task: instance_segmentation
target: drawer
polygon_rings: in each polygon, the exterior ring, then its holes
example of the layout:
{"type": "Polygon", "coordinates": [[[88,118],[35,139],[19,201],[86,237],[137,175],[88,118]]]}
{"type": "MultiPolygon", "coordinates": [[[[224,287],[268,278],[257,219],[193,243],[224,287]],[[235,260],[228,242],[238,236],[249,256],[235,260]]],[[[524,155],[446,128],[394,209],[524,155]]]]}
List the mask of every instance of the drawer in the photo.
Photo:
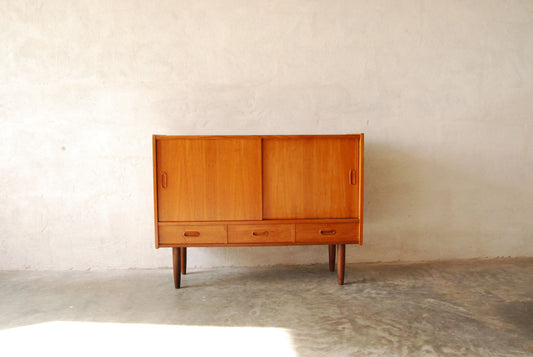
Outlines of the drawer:
{"type": "Polygon", "coordinates": [[[228,243],[245,243],[249,244],[258,243],[294,243],[294,224],[262,224],[258,225],[228,225],[228,243]]]}
{"type": "Polygon", "coordinates": [[[185,226],[177,225],[159,225],[159,244],[227,244],[227,236],[226,225],[190,225],[185,226]]]}
{"type": "Polygon", "coordinates": [[[329,224],[296,224],[296,243],[359,243],[359,227],[358,223],[335,223],[329,224]]]}

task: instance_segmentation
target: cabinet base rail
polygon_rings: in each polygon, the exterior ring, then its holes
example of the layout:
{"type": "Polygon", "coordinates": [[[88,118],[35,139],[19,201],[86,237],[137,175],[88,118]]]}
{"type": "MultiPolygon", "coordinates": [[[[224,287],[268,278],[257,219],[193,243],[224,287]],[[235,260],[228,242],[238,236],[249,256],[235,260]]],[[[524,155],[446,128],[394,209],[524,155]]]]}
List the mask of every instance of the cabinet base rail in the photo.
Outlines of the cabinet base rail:
{"type": "MultiPolygon", "coordinates": [[[[336,264],[337,269],[338,285],[344,285],[345,265],[345,244],[332,244],[328,245],[329,257],[329,270],[334,273],[336,264]]],[[[181,286],[181,275],[186,275],[187,255],[187,247],[172,247],[173,269],[174,287],[178,290],[181,286]]]]}

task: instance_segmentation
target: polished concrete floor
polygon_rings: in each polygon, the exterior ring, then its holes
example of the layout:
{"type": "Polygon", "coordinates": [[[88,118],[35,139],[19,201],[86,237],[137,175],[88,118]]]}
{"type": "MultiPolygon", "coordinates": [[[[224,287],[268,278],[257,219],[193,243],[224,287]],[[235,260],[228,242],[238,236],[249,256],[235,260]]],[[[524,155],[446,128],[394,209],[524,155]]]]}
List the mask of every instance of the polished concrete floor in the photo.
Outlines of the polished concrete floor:
{"type": "Polygon", "coordinates": [[[325,265],[230,268],[192,271],[183,278],[181,290],[174,290],[171,270],[142,270],[67,272],[0,272],[0,356],[46,355],[87,356],[103,355],[256,356],[533,356],[533,259],[497,259],[408,264],[353,264],[346,267],[346,285],[338,287],[335,274],[329,272],[325,265]]]}

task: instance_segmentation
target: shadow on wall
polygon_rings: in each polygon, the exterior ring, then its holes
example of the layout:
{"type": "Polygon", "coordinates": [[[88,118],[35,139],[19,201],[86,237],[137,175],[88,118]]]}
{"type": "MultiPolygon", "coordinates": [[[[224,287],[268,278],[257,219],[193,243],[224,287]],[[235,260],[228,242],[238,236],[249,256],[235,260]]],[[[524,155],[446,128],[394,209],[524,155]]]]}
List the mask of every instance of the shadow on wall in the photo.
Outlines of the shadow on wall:
{"type": "Polygon", "coordinates": [[[527,219],[528,202],[533,196],[533,190],[527,185],[510,185],[506,178],[509,174],[502,173],[490,162],[465,153],[466,158],[459,153],[436,151],[432,147],[423,152],[373,143],[367,140],[365,150],[365,176],[364,239],[366,260],[412,260],[461,258],[491,256],[491,252],[499,251],[503,255],[516,255],[516,242],[522,242],[525,249],[528,232],[533,228],[527,219]],[[509,247],[505,239],[514,234],[515,247],[509,247]]]}

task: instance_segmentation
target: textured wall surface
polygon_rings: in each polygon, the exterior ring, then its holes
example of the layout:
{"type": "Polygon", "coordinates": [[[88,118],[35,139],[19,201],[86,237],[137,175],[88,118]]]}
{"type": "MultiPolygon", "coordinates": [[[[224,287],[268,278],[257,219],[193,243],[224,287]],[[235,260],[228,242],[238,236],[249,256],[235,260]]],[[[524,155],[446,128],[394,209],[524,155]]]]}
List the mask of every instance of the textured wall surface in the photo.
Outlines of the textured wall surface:
{"type": "MultiPolygon", "coordinates": [[[[0,10],[0,269],[67,269],[153,267],[170,266],[170,250],[154,250],[153,221],[151,134],[316,134],[365,132],[366,136],[365,245],[347,249],[347,261],[429,260],[455,258],[533,255],[533,3],[529,1],[477,0],[335,1],[282,0],[134,1],[121,0],[42,1],[2,0],[0,10]]],[[[213,266],[326,262],[326,247],[190,249],[190,266],[213,266]]]]}

